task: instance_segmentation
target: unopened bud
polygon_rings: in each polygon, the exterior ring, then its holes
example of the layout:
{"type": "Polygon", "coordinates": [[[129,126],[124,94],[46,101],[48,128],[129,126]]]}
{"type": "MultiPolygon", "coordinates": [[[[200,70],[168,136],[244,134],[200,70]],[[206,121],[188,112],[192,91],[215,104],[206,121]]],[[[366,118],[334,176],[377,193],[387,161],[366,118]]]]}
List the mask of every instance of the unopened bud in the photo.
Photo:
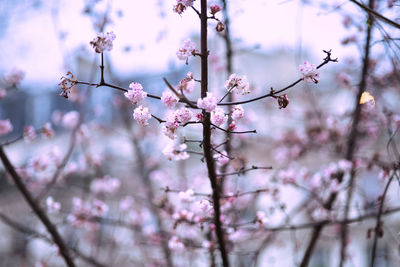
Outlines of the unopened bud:
{"type": "Polygon", "coordinates": [[[221,32],[224,31],[225,27],[225,25],[221,22],[219,22],[216,27],[217,32],[221,32]]]}
{"type": "Polygon", "coordinates": [[[289,100],[286,94],[282,95],[277,97],[279,98],[277,98],[278,100],[279,109],[284,108],[286,108],[289,103],[289,100]]]}

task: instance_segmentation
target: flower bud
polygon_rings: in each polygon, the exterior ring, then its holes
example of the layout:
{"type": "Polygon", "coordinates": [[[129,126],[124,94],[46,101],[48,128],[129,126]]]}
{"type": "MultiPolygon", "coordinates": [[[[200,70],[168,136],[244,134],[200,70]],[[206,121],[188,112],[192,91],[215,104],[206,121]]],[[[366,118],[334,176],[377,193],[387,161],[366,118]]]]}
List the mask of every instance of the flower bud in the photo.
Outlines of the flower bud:
{"type": "Polygon", "coordinates": [[[219,22],[216,27],[217,32],[221,32],[224,31],[225,27],[225,25],[221,22],[219,22]]]}

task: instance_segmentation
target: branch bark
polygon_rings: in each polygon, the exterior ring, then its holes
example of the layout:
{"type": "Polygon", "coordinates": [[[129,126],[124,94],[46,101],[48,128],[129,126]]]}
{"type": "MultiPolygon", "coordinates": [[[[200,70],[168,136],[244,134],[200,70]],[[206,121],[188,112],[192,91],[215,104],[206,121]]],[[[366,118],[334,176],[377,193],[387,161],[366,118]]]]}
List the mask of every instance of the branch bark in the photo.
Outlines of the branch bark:
{"type": "Polygon", "coordinates": [[[19,190],[29,205],[37,216],[45,226],[48,231],[51,235],[54,242],[58,247],[60,253],[64,259],[67,266],[72,267],[76,267],[71,256],[69,250],[64,241],[58,232],[57,228],[52,224],[50,220],[42,209],[35,201],[33,197],[24,184],[21,178],[15,170],[4,151],[2,146],[0,146],[0,157],[3,164],[5,168],[10,175],[19,190]]]}

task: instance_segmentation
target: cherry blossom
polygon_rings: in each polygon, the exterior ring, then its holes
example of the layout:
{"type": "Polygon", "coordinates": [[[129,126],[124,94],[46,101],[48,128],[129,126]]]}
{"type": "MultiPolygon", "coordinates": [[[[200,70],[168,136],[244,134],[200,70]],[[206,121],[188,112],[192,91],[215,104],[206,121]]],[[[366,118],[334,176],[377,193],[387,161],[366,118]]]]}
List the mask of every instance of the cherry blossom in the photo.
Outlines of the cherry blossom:
{"type": "Polygon", "coordinates": [[[210,92],[207,92],[207,96],[204,98],[199,98],[197,101],[197,106],[202,109],[204,109],[208,112],[212,112],[217,106],[217,100],[215,96],[210,92]]]}
{"type": "Polygon", "coordinates": [[[140,83],[136,83],[132,82],[129,86],[129,88],[131,89],[124,93],[125,97],[129,99],[133,104],[137,104],[143,100],[147,97],[147,93],[144,91],[142,86],[140,83]]]}
{"type": "Polygon", "coordinates": [[[62,117],[62,126],[70,130],[74,129],[77,125],[78,125],[80,116],[78,111],[71,111],[67,113],[62,117]]]}
{"type": "Polygon", "coordinates": [[[213,156],[216,161],[216,163],[220,166],[222,166],[229,162],[230,158],[226,156],[227,154],[228,153],[224,150],[222,151],[220,152],[222,153],[217,153],[213,156]]]}
{"type": "Polygon", "coordinates": [[[11,70],[4,74],[4,79],[7,84],[12,85],[18,85],[22,80],[25,76],[25,72],[14,67],[11,70]]]}
{"type": "Polygon", "coordinates": [[[179,199],[183,202],[193,202],[194,200],[194,191],[191,189],[187,189],[189,190],[179,192],[178,195],[179,199]]]}
{"type": "Polygon", "coordinates": [[[0,99],[2,99],[7,95],[7,91],[3,88],[0,88],[0,99]]]}
{"type": "Polygon", "coordinates": [[[178,120],[174,113],[169,113],[167,116],[166,121],[162,128],[162,132],[168,137],[173,140],[174,139],[176,138],[176,132],[179,126],[178,120]]]}
{"type": "Polygon", "coordinates": [[[260,225],[258,226],[262,226],[268,223],[269,221],[264,211],[257,211],[256,216],[256,222],[260,225]]]}
{"type": "Polygon", "coordinates": [[[186,123],[190,121],[193,116],[193,113],[188,108],[184,107],[175,111],[175,115],[179,122],[184,123],[186,123]]]}
{"type": "Polygon", "coordinates": [[[151,113],[150,113],[148,108],[141,105],[135,109],[133,115],[134,119],[142,126],[146,126],[148,125],[148,121],[151,117],[151,113]]]}
{"type": "Polygon", "coordinates": [[[114,41],[116,37],[114,33],[112,32],[108,32],[104,34],[102,33],[98,34],[90,43],[90,45],[94,48],[96,53],[102,53],[106,50],[111,51],[113,47],[113,41],[114,41]]]}
{"type": "Polygon", "coordinates": [[[42,127],[42,133],[45,138],[52,138],[54,135],[54,131],[52,127],[50,122],[45,123],[42,127]]]}
{"type": "Polygon", "coordinates": [[[4,119],[6,120],[0,120],[0,136],[6,135],[10,133],[11,131],[12,133],[13,127],[9,119],[4,119]]]}
{"type": "Polygon", "coordinates": [[[176,95],[169,91],[165,91],[162,93],[161,100],[165,106],[169,108],[173,108],[176,104],[177,102],[178,104],[179,99],[176,95]]]}
{"type": "Polygon", "coordinates": [[[184,250],[184,245],[180,238],[176,236],[172,236],[170,240],[168,242],[168,247],[172,250],[176,251],[180,251],[184,250]]]}
{"type": "Polygon", "coordinates": [[[193,2],[196,0],[177,0],[176,6],[175,4],[173,7],[173,11],[179,14],[180,15],[185,11],[187,7],[189,7],[193,6],[193,2]]]}
{"type": "Polygon", "coordinates": [[[221,9],[221,7],[220,6],[216,4],[211,4],[209,8],[210,8],[210,12],[213,16],[214,15],[220,11],[221,9]]]}
{"type": "Polygon", "coordinates": [[[52,213],[57,213],[59,212],[61,208],[61,204],[59,202],[55,202],[53,198],[54,197],[49,196],[46,200],[46,206],[47,212],[52,213]]]}
{"type": "Polygon", "coordinates": [[[192,57],[194,52],[195,52],[196,44],[192,42],[191,41],[190,39],[186,39],[176,53],[178,59],[182,60],[186,60],[186,64],[188,63],[188,59],[191,55],[192,57]]]}
{"type": "Polygon", "coordinates": [[[211,122],[216,125],[219,126],[223,124],[227,121],[228,117],[225,113],[223,109],[218,107],[211,112],[211,122]]]}
{"type": "Polygon", "coordinates": [[[120,180],[117,178],[111,177],[107,175],[102,178],[99,178],[92,181],[90,185],[90,190],[96,194],[109,194],[113,193],[117,190],[118,190],[121,184],[120,180]]]}
{"type": "Polygon", "coordinates": [[[302,79],[306,82],[311,82],[318,83],[318,80],[320,75],[315,65],[310,63],[306,61],[301,65],[299,65],[299,71],[300,71],[302,75],[302,79]]]}
{"type": "Polygon", "coordinates": [[[237,94],[244,95],[249,94],[250,92],[250,88],[247,76],[239,76],[236,74],[231,74],[229,78],[225,83],[225,87],[228,91],[233,90],[235,90],[237,94]]]}
{"type": "Polygon", "coordinates": [[[183,92],[188,94],[192,92],[194,88],[195,84],[194,77],[193,79],[193,74],[190,72],[188,72],[186,78],[182,79],[177,87],[178,90],[183,91],[183,92]]]}
{"type": "Polygon", "coordinates": [[[233,106],[232,110],[231,117],[233,121],[237,121],[243,118],[244,116],[244,110],[242,106],[240,105],[236,105],[234,106],[233,106]]]}
{"type": "Polygon", "coordinates": [[[176,161],[185,160],[189,158],[189,154],[185,151],[187,147],[187,145],[185,144],[181,144],[173,142],[170,142],[163,150],[162,152],[166,157],[168,160],[172,160],[176,161]]]}
{"type": "Polygon", "coordinates": [[[28,142],[31,142],[36,139],[37,135],[35,130],[33,126],[31,125],[27,125],[29,126],[25,126],[23,130],[24,134],[24,140],[28,142]]]}

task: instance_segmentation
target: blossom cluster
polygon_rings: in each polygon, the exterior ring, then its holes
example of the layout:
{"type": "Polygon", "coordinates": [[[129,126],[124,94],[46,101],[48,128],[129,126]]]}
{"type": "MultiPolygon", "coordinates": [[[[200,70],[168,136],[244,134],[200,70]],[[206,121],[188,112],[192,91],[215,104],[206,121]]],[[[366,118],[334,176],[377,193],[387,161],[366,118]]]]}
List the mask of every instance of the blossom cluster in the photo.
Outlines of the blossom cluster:
{"type": "Polygon", "coordinates": [[[193,2],[196,0],[177,0],[176,6],[175,4],[173,7],[173,11],[179,14],[180,15],[185,11],[187,7],[189,7],[193,6],[193,2]]]}
{"type": "Polygon", "coordinates": [[[101,33],[96,36],[90,43],[90,44],[94,49],[96,53],[102,53],[106,50],[111,51],[113,47],[113,41],[115,40],[116,36],[113,32],[108,32],[106,33],[101,33]]]}
{"type": "Polygon", "coordinates": [[[305,61],[302,65],[299,65],[299,71],[300,71],[302,75],[302,79],[306,82],[311,82],[318,83],[318,80],[320,76],[319,72],[314,64],[308,63],[310,62],[305,61]]]}

